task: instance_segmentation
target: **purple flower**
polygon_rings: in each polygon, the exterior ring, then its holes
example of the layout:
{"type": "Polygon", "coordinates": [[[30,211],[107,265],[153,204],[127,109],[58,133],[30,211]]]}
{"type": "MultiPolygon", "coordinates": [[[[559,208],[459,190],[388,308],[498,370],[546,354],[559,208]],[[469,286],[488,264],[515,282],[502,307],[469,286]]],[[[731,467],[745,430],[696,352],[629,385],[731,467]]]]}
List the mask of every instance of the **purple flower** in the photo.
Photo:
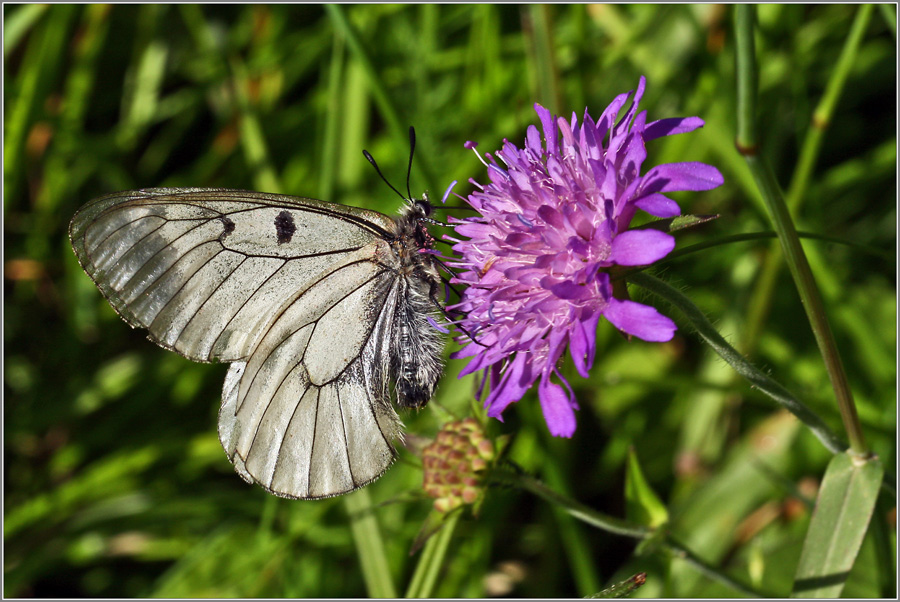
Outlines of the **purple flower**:
{"type": "Polygon", "coordinates": [[[472,182],[478,189],[466,200],[480,215],[452,222],[459,239],[451,238],[459,258],[452,263],[459,271],[453,281],[467,286],[460,302],[453,308],[465,313],[459,324],[475,339],[453,356],[473,358],[460,376],[484,369],[490,380],[490,392],[485,402],[489,415],[498,418],[508,405],[518,400],[539,378],[538,393],[547,424],[552,435],[570,437],[575,431],[576,396],[556,368],[567,346],[578,374],[586,378],[596,356],[595,333],[601,316],[623,332],[648,341],[669,341],[677,327],[653,308],[628,300],[623,283],[610,281],[610,271],[617,266],[646,266],[666,256],[676,245],[673,236],[654,229],[627,230],[637,209],[665,219],[681,214],[678,205],[663,194],[671,191],[712,189],[724,182],[720,172],[710,165],[692,162],[659,165],[640,175],[641,166],[646,157],[645,142],[659,137],[693,131],[705,123],[697,117],[665,119],[646,123],[646,111],[636,112],[646,84],[642,76],[633,102],[618,124],[616,118],[632,92],[617,96],[596,122],[586,112],[580,125],[574,112],[570,121],[556,117],[536,103],[544,138],[534,125],[528,126],[524,149],[505,141],[495,157],[487,153],[489,185],[472,182]]]}

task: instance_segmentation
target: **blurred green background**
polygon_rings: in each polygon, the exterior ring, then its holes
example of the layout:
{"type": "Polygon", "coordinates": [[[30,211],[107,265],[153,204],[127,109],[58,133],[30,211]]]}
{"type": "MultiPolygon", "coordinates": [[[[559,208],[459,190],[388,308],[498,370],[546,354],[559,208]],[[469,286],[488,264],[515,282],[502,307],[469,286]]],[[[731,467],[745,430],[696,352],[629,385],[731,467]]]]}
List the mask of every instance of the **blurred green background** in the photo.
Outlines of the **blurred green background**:
{"type": "MultiPolygon", "coordinates": [[[[78,266],[66,236],[67,222],[81,204],[108,192],[151,186],[221,186],[309,196],[394,213],[401,204],[361,156],[366,147],[395,186],[404,188],[409,124],[419,135],[411,189],[440,195],[452,179],[462,195],[487,174],[462,143],[474,139],[491,152],[506,138],[521,144],[536,101],[565,116],[588,107],[595,118],[616,95],[635,88],[641,73],[649,79],[642,106],[650,119],[698,115],[708,123],[700,132],[651,142],[647,164],[702,160],[721,169],[726,185],[710,192],[677,195],[685,213],[720,213],[720,219],[680,236],[679,246],[771,227],[744,163],[734,149],[734,44],[729,6],[358,5],[78,6],[4,5],[4,596],[109,596],[363,596],[367,593],[343,500],[284,501],[246,484],[234,473],[216,437],[216,418],[226,366],[195,364],[155,346],[120,320],[78,266]]],[[[787,595],[809,517],[809,505],[830,455],[805,429],[748,386],[684,327],[669,344],[629,343],[604,322],[598,335],[598,360],[588,381],[565,369],[579,397],[578,429],[571,441],[550,438],[532,393],[490,424],[490,435],[513,434],[510,457],[553,487],[598,510],[624,517],[623,474],[630,446],[672,516],[672,532],[708,562],[768,593],[787,595]]],[[[896,409],[896,33],[892,6],[882,6],[870,18],[796,217],[800,228],[866,246],[807,241],[805,247],[824,296],[869,443],[894,473],[896,409]]],[[[641,570],[649,576],[638,596],[735,596],[680,562],[586,526],[525,492],[492,488],[479,517],[465,516],[456,529],[435,596],[585,596],[641,570]]],[[[766,240],[725,245],[670,261],[660,275],[690,294],[726,337],[842,432],[833,394],[791,279],[783,268],[767,293],[757,278],[775,243],[766,240]]],[[[803,142],[859,6],[767,5],[759,8],[760,110],[764,148],[786,189],[791,185],[803,142]]],[[[418,560],[409,548],[430,508],[415,455],[403,451],[397,465],[368,489],[385,542],[389,577],[402,594],[418,560]]],[[[895,538],[869,535],[844,595],[894,595],[895,538]]],[[[464,362],[450,362],[434,404],[461,416],[470,413],[474,379],[455,379],[464,362]]],[[[403,417],[412,434],[431,438],[446,415],[430,409],[403,417]]],[[[882,534],[895,529],[895,501],[879,505],[873,522],[882,534]]]]}

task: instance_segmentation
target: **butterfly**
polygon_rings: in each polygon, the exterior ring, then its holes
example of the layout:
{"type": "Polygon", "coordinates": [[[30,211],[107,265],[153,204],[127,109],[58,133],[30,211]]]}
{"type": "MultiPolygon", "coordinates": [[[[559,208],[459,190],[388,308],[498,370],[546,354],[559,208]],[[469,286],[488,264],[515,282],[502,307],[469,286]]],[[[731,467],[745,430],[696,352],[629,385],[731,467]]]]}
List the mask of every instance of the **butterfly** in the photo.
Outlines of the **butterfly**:
{"type": "Polygon", "coordinates": [[[430,400],[443,370],[443,341],[435,322],[440,306],[435,296],[441,282],[436,258],[429,252],[435,241],[425,227],[432,209],[428,199],[408,200],[398,216],[305,198],[218,188],[152,188],[113,194],[92,200],[76,213],[69,226],[70,241],[81,265],[119,315],[133,327],[148,329],[150,340],[195,362],[229,362],[218,420],[219,438],[238,475],[280,497],[307,499],[329,497],[356,490],[381,476],[395,459],[394,439],[402,439],[402,424],[390,401],[393,396],[400,407],[421,408],[430,400]]]}

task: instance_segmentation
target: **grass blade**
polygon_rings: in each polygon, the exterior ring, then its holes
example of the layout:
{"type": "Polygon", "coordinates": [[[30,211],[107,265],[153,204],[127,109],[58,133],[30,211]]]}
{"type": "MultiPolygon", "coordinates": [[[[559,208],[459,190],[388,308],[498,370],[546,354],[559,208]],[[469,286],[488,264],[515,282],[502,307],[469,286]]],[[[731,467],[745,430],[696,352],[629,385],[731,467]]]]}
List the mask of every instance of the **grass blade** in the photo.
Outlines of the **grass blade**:
{"type": "Polygon", "coordinates": [[[374,514],[370,495],[367,489],[362,488],[350,495],[346,495],[343,499],[349,516],[352,533],[369,596],[373,598],[396,598],[397,594],[391,577],[380,529],[374,514]]]}
{"type": "Polygon", "coordinates": [[[877,457],[866,461],[855,460],[849,454],[838,454],[831,461],[826,471],[808,531],[795,578],[792,597],[817,598],[835,598],[839,596],[861,547],[872,516],[884,471],[877,457]]]}

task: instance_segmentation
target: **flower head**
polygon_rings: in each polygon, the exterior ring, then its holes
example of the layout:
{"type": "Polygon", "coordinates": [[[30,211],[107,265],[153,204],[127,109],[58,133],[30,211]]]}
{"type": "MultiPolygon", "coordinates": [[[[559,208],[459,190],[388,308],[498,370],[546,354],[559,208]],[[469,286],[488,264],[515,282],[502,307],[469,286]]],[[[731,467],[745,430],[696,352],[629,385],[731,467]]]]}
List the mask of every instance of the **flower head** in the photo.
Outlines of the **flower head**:
{"type": "Polygon", "coordinates": [[[460,376],[484,369],[490,377],[490,392],[485,402],[489,415],[499,418],[509,404],[519,400],[536,381],[543,412],[552,435],[569,437],[574,433],[577,404],[570,386],[556,368],[567,347],[578,373],[586,378],[595,356],[595,333],[601,316],[623,332],[648,341],[669,341],[677,327],[653,308],[631,301],[611,280],[609,271],[617,266],[646,266],[666,256],[675,247],[674,237],[654,229],[627,229],[638,208],[656,217],[675,217],[681,213],[677,204],[663,193],[682,190],[712,190],[724,181],[716,168],[702,163],[674,163],[655,166],[642,176],[639,171],[646,157],[645,142],[663,136],[693,131],[704,124],[698,117],[665,119],[646,123],[646,111],[636,111],[646,84],[642,76],[633,101],[618,124],[616,118],[632,93],[618,95],[595,122],[586,111],[580,125],[574,112],[570,120],[552,117],[548,110],[536,104],[544,138],[534,125],[529,126],[523,149],[505,140],[495,157],[486,153],[489,182],[470,195],[467,201],[480,215],[453,222],[456,234],[466,239],[453,239],[459,259],[452,263],[459,271],[454,281],[468,286],[455,308],[466,315],[459,324],[475,338],[454,356],[473,358],[460,376]]]}
{"type": "Polygon", "coordinates": [[[484,491],[481,480],[481,474],[495,457],[495,451],[492,442],[486,438],[480,426],[474,418],[467,418],[462,420],[445,424],[434,441],[423,450],[423,488],[428,496],[435,498],[434,507],[438,512],[448,512],[464,504],[475,504],[481,497],[484,491]]]}

